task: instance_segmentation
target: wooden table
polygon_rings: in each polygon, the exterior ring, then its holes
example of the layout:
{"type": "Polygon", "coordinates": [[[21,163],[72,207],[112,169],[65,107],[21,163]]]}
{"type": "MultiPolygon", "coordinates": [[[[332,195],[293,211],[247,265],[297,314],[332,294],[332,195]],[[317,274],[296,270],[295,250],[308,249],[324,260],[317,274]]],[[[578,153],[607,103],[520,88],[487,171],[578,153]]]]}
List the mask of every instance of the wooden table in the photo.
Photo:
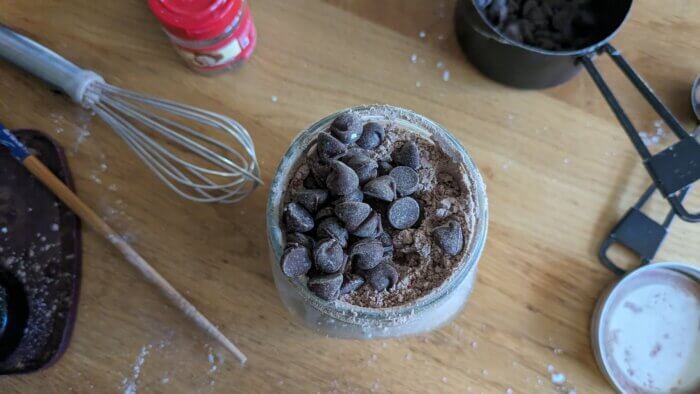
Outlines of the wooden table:
{"type": "MultiPolygon", "coordinates": [[[[465,60],[454,38],[452,18],[453,1],[383,0],[257,0],[251,4],[261,40],[251,62],[236,71],[211,79],[186,70],[142,0],[45,0],[0,2],[0,21],[22,29],[81,66],[98,71],[114,84],[229,114],[247,127],[255,140],[264,179],[269,184],[277,163],[293,136],[306,125],[335,110],[362,103],[383,102],[411,108],[446,125],[471,152],[486,179],[490,203],[490,232],[473,297],[457,320],[437,332],[417,338],[367,342],[321,338],[297,325],[282,307],[273,284],[268,260],[264,214],[267,186],[237,206],[187,203],[162,186],[105,124],[33,78],[6,64],[0,64],[0,118],[10,128],[33,127],[48,132],[66,146],[80,196],[130,239],[131,243],[249,355],[249,365],[242,367],[184,319],[104,241],[85,229],[83,281],[78,321],[68,353],[51,369],[25,376],[0,378],[0,392],[9,393],[121,392],[132,382],[140,392],[462,392],[558,392],[550,379],[549,364],[568,378],[564,387],[582,393],[611,391],[596,365],[590,349],[588,323],[597,296],[615,277],[597,262],[596,251],[604,235],[650,183],[634,151],[588,76],[583,74],[563,86],[545,91],[515,91],[486,80],[465,60]],[[446,82],[439,61],[450,74],[446,82]]],[[[699,69],[700,4],[686,0],[638,1],[626,26],[615,42],[689,129],[696,125],[688,103],[690,83],[699,69]]],[[[598,62],[639,128],[654,133],[656,116],[606,58],[598,62]]],[[[657,259],[698,262],[700,227],[678,221],[657,259]]],[[[651,215],[659,219],[667,208],[658,196],[651,215]]],[[[690,202],[700,207],[697,192],[690,202]]]]}

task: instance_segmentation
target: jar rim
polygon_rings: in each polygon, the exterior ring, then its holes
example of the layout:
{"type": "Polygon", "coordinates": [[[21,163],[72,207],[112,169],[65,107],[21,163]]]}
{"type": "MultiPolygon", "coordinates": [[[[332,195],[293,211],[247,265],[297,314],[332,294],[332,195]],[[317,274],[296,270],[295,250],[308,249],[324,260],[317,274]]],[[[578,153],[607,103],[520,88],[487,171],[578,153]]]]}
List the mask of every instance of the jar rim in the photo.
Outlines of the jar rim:
{"type": "MultiPolygon", "coordinates": [[[[467,244],[468,249],[457,270],[450,275],[442,284],[429,293],[408,303],[391,307],[379,308],[364,307],[341,301],[325,301],[313,294],[305,285],[301,279],[283,276],[302,297],[309,304],[321,312],[339,320],[350,320],[365,319],[395,321],[399,319],[408,319],[415,314],[436,304],[457,287],[476,266],[484,247],[488,229],[488,201],[482,177],[476,165],[466,150],[446,128],[422,115],[407,109],[381,104],[355,106],[338,111],[323,118],[302,130],[293,140],[277,168],[269,192],[266,216],[268,241],[275,261],[279,263],[283,250],[283,233],[281,227],[281,207],[290,175],[298,168],[297,161],[310,145],[318,133],[325,129],[340,113],[353,112],[365,118],[382,118],[428,134],[432,139],[448,145],[440,148],[449,148],[459,155],[461,164],[465,166],[474,206],[473,218],[474,222],[473,232],[467,244]]],[[[274,264],[273,269],[280,269],[279,264],[274,264]]]]}

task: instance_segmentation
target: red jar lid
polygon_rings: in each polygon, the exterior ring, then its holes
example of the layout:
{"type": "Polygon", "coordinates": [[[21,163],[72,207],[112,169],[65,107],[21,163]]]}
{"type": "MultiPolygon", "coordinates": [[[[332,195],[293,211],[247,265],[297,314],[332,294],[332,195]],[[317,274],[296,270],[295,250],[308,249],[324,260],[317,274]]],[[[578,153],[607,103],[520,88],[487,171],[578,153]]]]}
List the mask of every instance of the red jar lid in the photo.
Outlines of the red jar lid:
{"type": "Polygon", "coordinates": [[[152,11],[166,29],[172,34],[180,38],[188,40],[202,40],[214,38],[225,32],[239,13],[245,2],[244,0],[149,0],[149,5],[152,11]]]}

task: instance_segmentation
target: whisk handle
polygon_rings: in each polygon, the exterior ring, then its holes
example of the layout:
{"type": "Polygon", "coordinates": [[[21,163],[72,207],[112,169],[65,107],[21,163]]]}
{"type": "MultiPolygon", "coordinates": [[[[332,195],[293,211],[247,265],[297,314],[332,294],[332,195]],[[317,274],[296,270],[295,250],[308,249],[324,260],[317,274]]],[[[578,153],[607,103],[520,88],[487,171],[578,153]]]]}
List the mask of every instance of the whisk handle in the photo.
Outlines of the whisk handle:
{"type": "Polygon", "coordinates": [[[51,50],[5,26],[0,24],[0,58],[16,65],[28,72],[63,91],[80,104],[86,106],[85,93],[87,86],[94,82],[105,82],[101,76],[91,71],[82,69],[51,50]]]}

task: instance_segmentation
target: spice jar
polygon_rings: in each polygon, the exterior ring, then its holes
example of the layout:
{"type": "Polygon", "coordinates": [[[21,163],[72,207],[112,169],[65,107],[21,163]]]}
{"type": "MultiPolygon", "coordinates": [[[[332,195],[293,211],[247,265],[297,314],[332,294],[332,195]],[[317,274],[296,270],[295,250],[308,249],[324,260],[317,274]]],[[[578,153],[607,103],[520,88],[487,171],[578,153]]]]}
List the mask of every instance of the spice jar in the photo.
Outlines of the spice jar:
{"type": "Polygon", "coordinates": [[[333,337],[362,339],[399,337],[429,332],[449,322],[459,314],[471,294],[474,287],[479,262],[486,240],[488,224],[488,205],[485,187],[478,168],[461,144],[442,126],[421,115],[406,109],[385,105],[370,105],[355,107],[327,116],[304,130],[296,137],[278,167],[269,193],[266,217],[271,266],[275,284],[282,302],[288,311],[308,328],[322,335],[333,337]],[[376,308],[359,306],[339,300],[325,301],[310,291],[303,277],[291,278],[284,274],[280,266],[284,245],[284,230],[281,225],[282,212],[289,181],[298,167],[300,158],[304,157],[318,135],[327,129],[338,115],[350,111],[360,116],[363,122],[391,123],[407,131],[423,136],[439,144],[443,150],[451,153],[463,168],[469,184],[473,186],[470,200],[474,208],[474,221],[473,232],[465,246],[466,251],[457,268],[445,282],[428,294],[408,303],[391,307],[376,308]]]}
{"type": "Polygon", "coordinates": [[[256,42],[256,32],[247,0],[149,0],[150,8],[163,26],[175,49],[193,70],[204,73],[212,73],[227,70],[251,56],[256,42]]]}

